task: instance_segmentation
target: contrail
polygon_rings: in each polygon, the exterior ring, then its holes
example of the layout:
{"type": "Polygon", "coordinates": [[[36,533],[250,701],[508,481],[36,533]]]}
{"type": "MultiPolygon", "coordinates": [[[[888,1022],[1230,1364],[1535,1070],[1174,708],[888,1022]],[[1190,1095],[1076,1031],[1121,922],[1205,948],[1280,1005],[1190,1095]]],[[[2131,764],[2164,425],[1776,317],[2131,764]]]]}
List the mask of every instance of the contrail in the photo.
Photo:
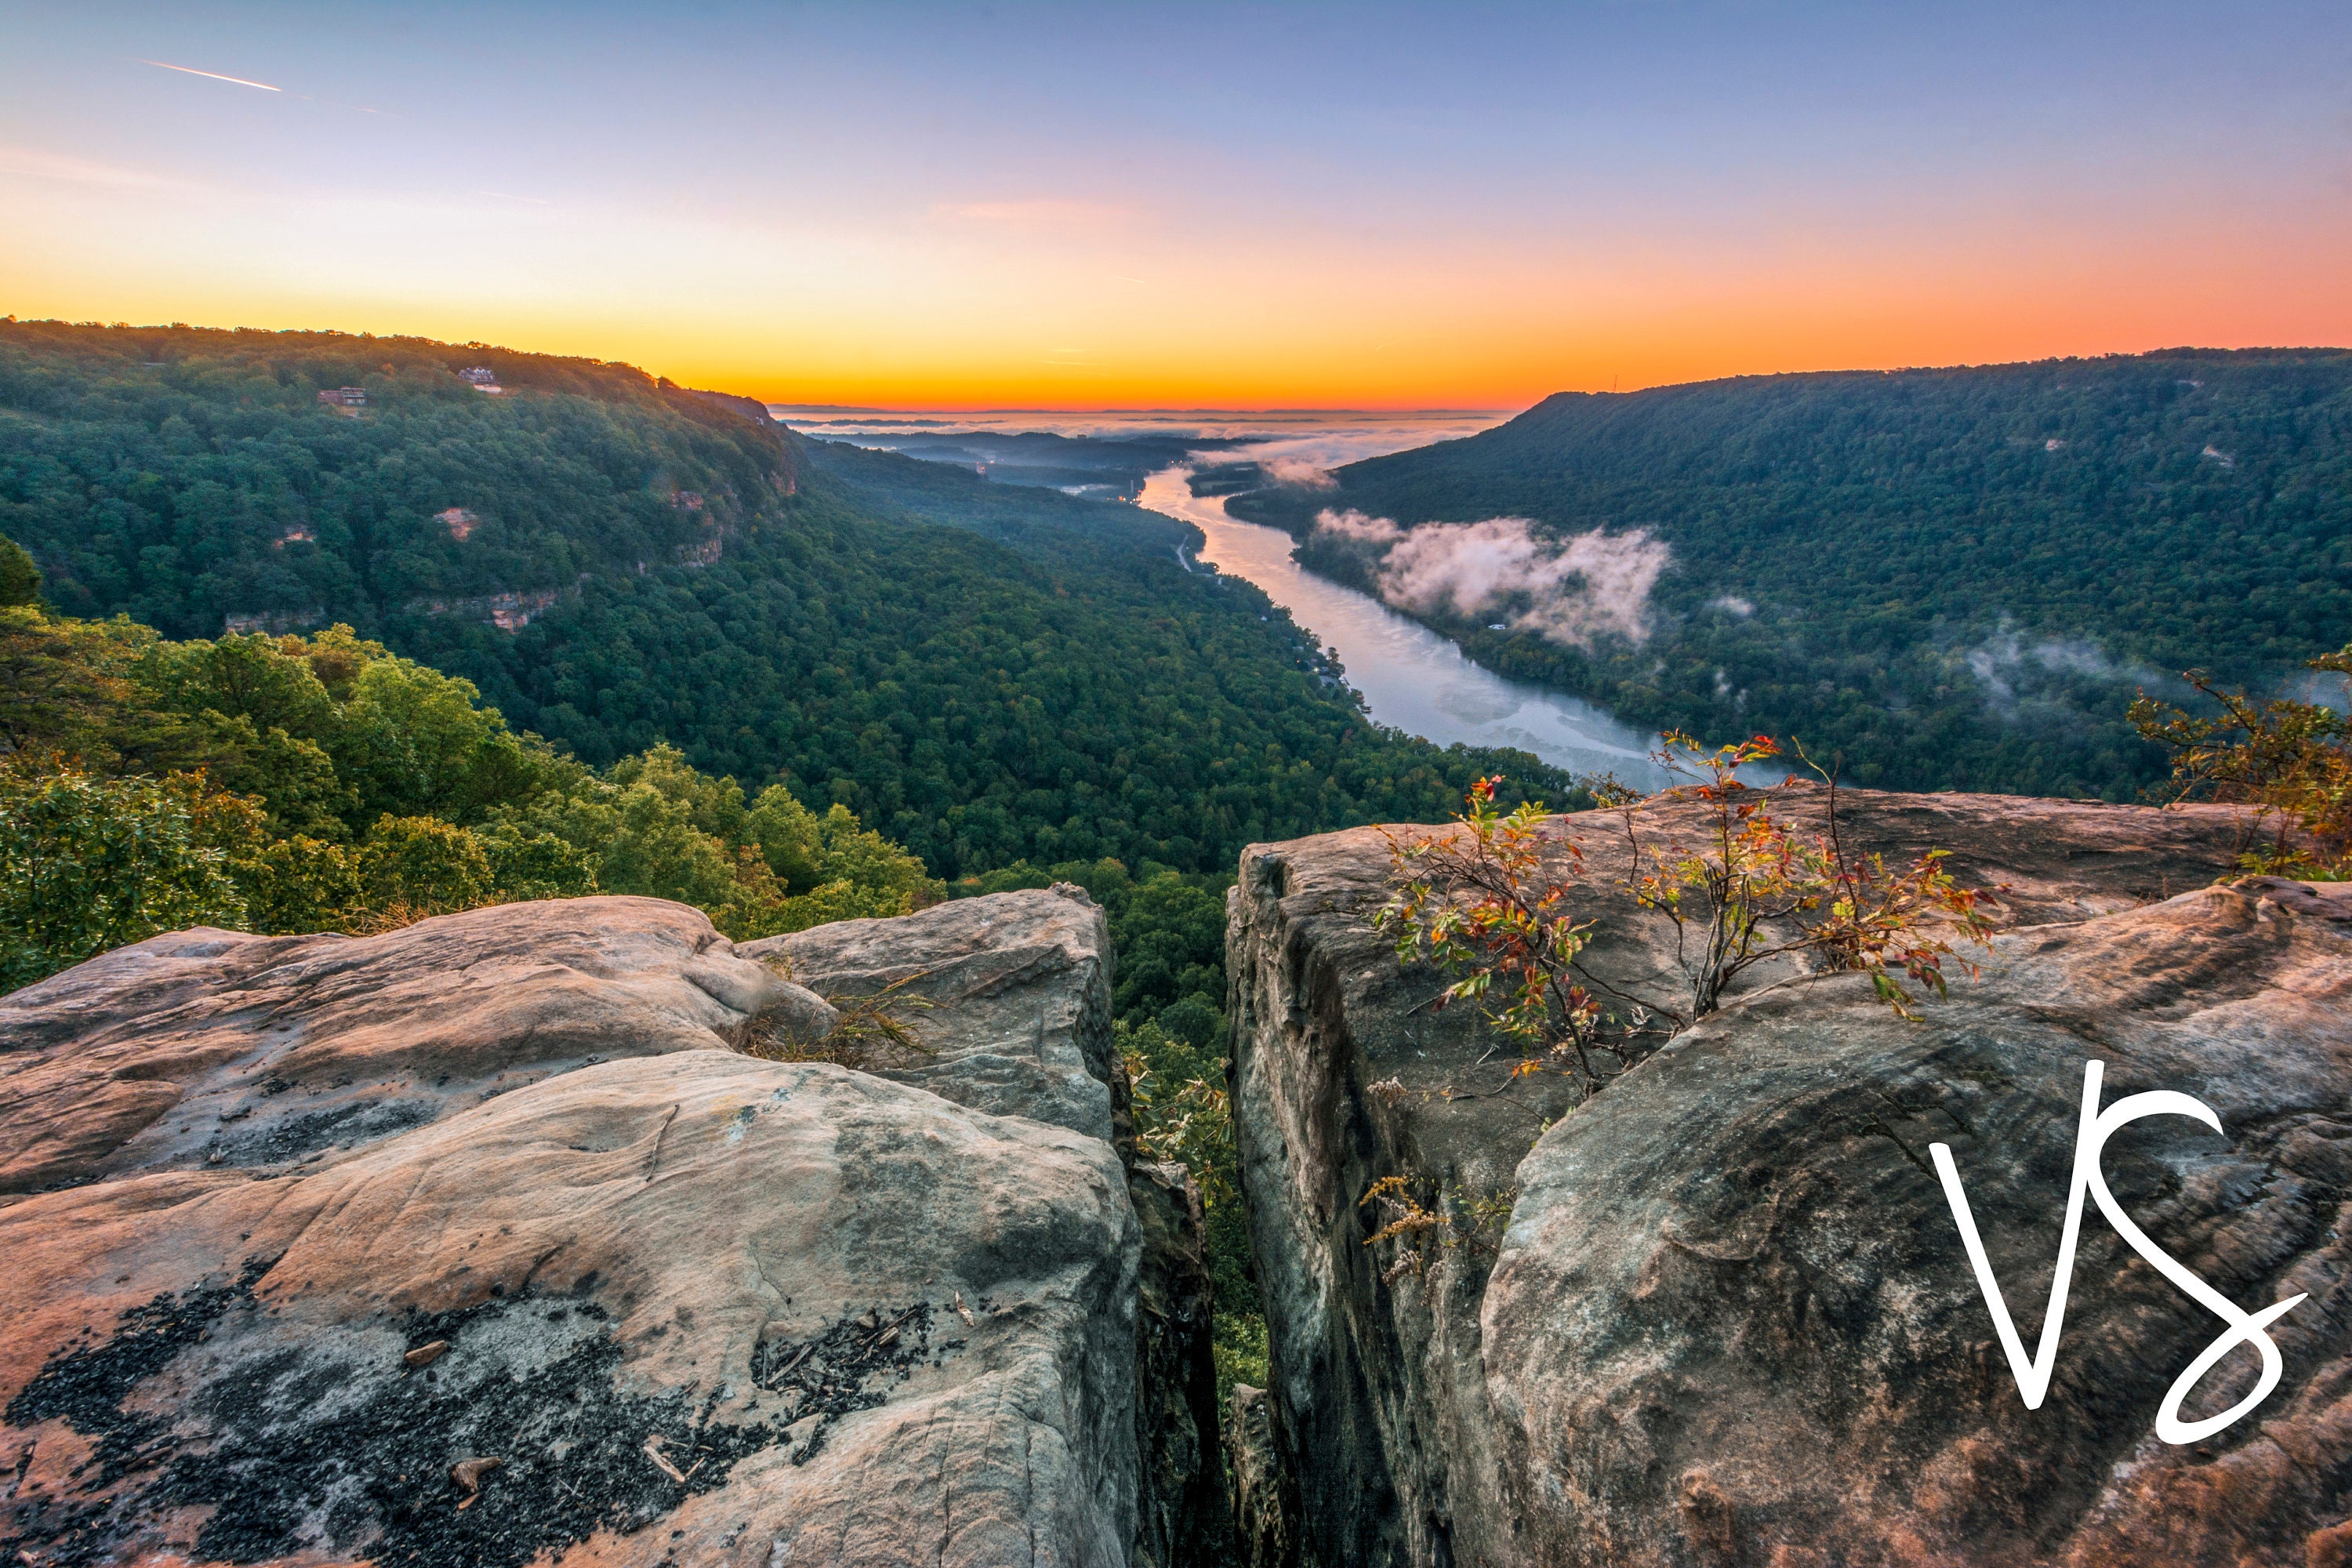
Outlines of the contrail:
{"type": "Polygon", "coordinates": [[[281,89],[267,84],[154,60],[142,58],[140,62],[164,68],[274,92],[282,92],[281,89]]]}

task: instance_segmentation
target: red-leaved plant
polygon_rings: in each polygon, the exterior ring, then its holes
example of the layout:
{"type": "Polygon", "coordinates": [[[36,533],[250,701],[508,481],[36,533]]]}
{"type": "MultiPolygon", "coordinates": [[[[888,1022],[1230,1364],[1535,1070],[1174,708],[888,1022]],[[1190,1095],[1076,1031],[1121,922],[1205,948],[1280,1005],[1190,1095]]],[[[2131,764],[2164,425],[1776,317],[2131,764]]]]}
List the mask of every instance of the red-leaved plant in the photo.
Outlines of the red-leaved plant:
{"type": "Polygon", "coordinates": [[[1916,1020],[1922,993],[1947,994],[1946,963],[1975,973],[1952,942],[1980,941],[1994,929],[1983,891],[1958,886],[1936,848],[1899,870],[1843,844],[1835,779],[1828,773],[1825,830],[1811,837],[1795,832],[1766,808],[1778,788],[1751,785],[1738,775],[1780,754],[1767,736],[1709,750],[1679,731],[1665,736],[1657,760],[1693,781],[1657,798],[1702,802],[1701,828],[1689,843],[1656,840],[1637,806],[1618,809],[1630,856],[1622,884],[1638,908],[1669,923],[1682,990],[1672,997],[1635,994],[1594,977],[1582,962],[1597,922],[1580,914],[1575,895],[1585,888],[1583,847],[1538,802],[1501,813],[1496,803],[1499,777],[1474,782],[1454,833],[1418,839],[1390,836],[1394,895],[1373,915],[1374,927],[1392,941],[1401,963],[1431,962],[1456,974],[1436,1001],[1481,1003],[1495,1026],[1524,1047],[1513,1078],[1558,1069],[1592,1091],[1659,1044],[1718,1009],[1742,973],[1774,960],[1795,960],[1802,968],[1776,985],[1827,970],[1863,972],[1898,1016],[1916,1020]]]}

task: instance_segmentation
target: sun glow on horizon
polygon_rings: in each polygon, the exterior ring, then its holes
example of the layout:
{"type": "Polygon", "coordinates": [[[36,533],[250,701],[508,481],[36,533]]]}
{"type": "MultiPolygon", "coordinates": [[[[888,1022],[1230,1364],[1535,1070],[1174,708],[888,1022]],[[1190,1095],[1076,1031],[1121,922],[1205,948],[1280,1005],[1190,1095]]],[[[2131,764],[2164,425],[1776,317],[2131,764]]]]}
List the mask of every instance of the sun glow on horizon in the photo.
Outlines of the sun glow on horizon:
{"type": "Polygon", "coordinates": [[[38,19],[26,28],[0,110],[0,195],[12,217],[0,261],[0,310],[30,316],[377,331],[604,358],[773,402],[893,407],[1523,407],[1557,390],[1624,390],[1741,374],[1999,362],[2179,347],[2352,343],[2352,171],[2334,134],[2352,30],[2314,38],[2282,14],[2193,49],[2162,30],[2059,69],[2020,62],[2016,41],[2109,38],[2095,15],[1995,10],[1914,26],[1795,12],[1773,27],[1727,10],[1688,37],[1630,12],[1566,20],[1528,7],[1444,26],[1318,33],[1303,6],[1209,81],[1170,62],[1190,34],[1166,17],[1012,8],[991,26],[955,11],[797,13],[787,28],[729,5],[688,21],[615,13],[566,23],[570,53],[549,64],[540,5],[478,20],[455,52],[395,17],[324,16],[290,30],[253,15],[38,19]],[[2214,49],[2262,74],[2262,92],[2223,93],[2214,49]]]}

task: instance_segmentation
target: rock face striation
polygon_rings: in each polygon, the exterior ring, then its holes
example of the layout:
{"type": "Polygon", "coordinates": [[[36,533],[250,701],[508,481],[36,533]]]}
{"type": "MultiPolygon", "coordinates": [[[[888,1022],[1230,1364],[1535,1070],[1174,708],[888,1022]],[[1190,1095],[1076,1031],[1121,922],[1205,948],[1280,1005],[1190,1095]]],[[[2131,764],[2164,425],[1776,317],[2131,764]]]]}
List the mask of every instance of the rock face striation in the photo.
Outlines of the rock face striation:
{"type": "MultiPolygon", "coordinates": [[[[1234,1102],[1244,1191],[1269,1330],[1274,1386],[1233,1423],[1241,1508],[1254,1563],[1722,1565],[2342,1563],[2352,1560],[2352,1359],[2342,1208],[2352,1187],[2352,904],[2302,884],[2212,885],[2231,866],[2240,826],[2227,812],[1840,792],[1848,845],[1900,858],[1941,845],[1963,881],[2003,885],[2013,924],[1916,1025],[1895,1017],[1860,975],[1774,973],[1584,1103],[1561,1078],[1507,1079],[1511,1052],[1465,1010],[1428,1007],[1444,977],[1400,966],[1366,919],[1388,891],[1388,843],[1370,829],[1250,849],[1229,906],[1234,1102]],[[1947,1144],[2029,1351],[2048,1300],[2090,1060],[2104,1063],[2103,1106],[2151,1089],[2194,1095],[2221,1117],[2222,1133],[2175,1114],[2132,1122],[2106,1146],[2105,1179],[2155,1246],[2248,1310],[2306,1294],[2273,1328],[2284,1376],[2252,1416],[2186,1447],[2156,1436],[2166,1390],[2228,1326],[2151,1267],[2088,1205],[2052,1389],[2038,1411],[2023,1408],[1929,1154],[1947,1144]],[[1388,1176],[1445,1225],[1367,1246],[1388,1212],[1361,1200],[1388,1176]]],[[[1656,923],[1609,886],[1625,866],[1622,818],[1598,812],[1567,822],[1584,846],[1596,973],[1632,991],[1660,984],[1672,961],[1656,923]]],[[[2261,1363],[2241,1347],[2186,1401],[2184,1419],[2217,1415],[2253,1391],[2261,1363]]],[[[1691,805],[1660,800],[1636,814],[1641,832],[1664,839],[1696,830],[1691,805]]],[[[1801,820],[1826,792],[1788,795],[1801,820]]]]}
{"type": "Polygon", "coordinates": [[[103,1177],[173,1169],[272,1167],[423,1125],[457,1108],[603,1060],[742,1045],[753,1018],[777,1009],[812,1019],[833,1010],[765,965],[738,957],[697,910],[650,899],[601,898],[499,907],[423,922],[380,937],[259,936],[203,929],[165,935],[111,952],[0,1000],[0,1121],[12,1133],[0,1153],[0,1193],[24,1193],[103,1177]]]}
{"type": "Polygon", "coordinates": [[[1205,1400],[1206,1326],[1171,1321],[1206,1284],[1181,1173],[1130,1169],[1109,1139],[1114,1089],[957,1059],[1046,1061],[1042,1037],[1108,1060],[1108,952],[1098,910],[1061,892],[987,899],[983,930],[961,906],[859,924],[804,971],[842,995],[844,977],[920,969],[937,980],[929,1086],[817,1062],[754,1060],[736,1048],[758,1030],[820,1042],[834,1008],[733,946],[695,911],[652,900],[599,899],[477,910],[366,940],[181,932],[110,954],[0,1001],[0,1539],[31,1564],[153,1559],[195,1563],[1176,1564],[1194,1561],[1218,1496],[1213,1411],[1189,1447],[1145,1446],[1205,1400]]]}
{"type": "MultiPolygon", "coordinates": [[[[2338,1228],[2352,1194],[2352,932],[2236,890],[2214,887],[2137,910],[1999,940],[1982,978],[1912,1026],[1892,1016],[1860,976],[1823,977],[1698,1026],[1638,1069],[1624,1104],[1570,1115],[1519,1165],[1520,1197],[1481,1307],[1485,1391],[1520,1557],[1562,1563],[1768,1561],[1783,1547],[1830,1561],[2203,1564],[2323,1560],[2352,1507],[2352,1239],[2338,1228]],[[2229,1326],[2161,1275],[2092,1209],[2081,1234],[2053,1390],[2039,1411],[2023,1408],[1928,1155],[1948,1146],[2011,1311],[2032,1333],[2047,1302],[2091,1060],[2103,1063],[2102,1105],[2156,1089],[2189,1094],[2220,1116],[2221,1133],[2179,1114],[2128,1124],[2107,1145],[2102,1168],[2117,1201],[2166,1254],[2249,1310],[2306,1295],[2273,1329],[2285,1379],[2252,1417],[2185,1447],[2159,1441],[2154,1421],[2171,1384],[2229,1326]]],[[[2187,1400],[2185,1420],[2220,1415],[2254,1390],[2261,1363],[2242,1349],[2187,1400]]]]}
{"type": "Polygon", "coordinates": [[[1126,1136],[1127,1082],[1112,1044],[1109,933],[1107,916],[1079,889],[1062,883],[1050,897],[1013,892],[958,900],[903,919],[847,921],[743,944],[740,956],[775,964],[806,987],[830,994],[877,995],[890,991],[915,1005],[929,1059],[885,1074],[975,1109],[1045,1120],[1108,1141],[1126,1136]]]}

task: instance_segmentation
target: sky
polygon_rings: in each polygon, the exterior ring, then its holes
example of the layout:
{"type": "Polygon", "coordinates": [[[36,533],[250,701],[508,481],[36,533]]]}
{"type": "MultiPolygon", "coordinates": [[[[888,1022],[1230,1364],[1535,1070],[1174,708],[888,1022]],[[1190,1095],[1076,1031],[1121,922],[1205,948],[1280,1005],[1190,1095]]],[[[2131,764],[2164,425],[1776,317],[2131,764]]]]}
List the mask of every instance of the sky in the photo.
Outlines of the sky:
{"type": "Polygon", "coordinates": [[[1802,4],[1284,5],[554,4],[0,5],[0,314],[399,332],[605,358],[774,402],[882,406],[1521,407],[1546,395],[1777,371],[1992,362],[2168,347],[2352,344],[2352,5],[2317,5],[1802,4]]]}

